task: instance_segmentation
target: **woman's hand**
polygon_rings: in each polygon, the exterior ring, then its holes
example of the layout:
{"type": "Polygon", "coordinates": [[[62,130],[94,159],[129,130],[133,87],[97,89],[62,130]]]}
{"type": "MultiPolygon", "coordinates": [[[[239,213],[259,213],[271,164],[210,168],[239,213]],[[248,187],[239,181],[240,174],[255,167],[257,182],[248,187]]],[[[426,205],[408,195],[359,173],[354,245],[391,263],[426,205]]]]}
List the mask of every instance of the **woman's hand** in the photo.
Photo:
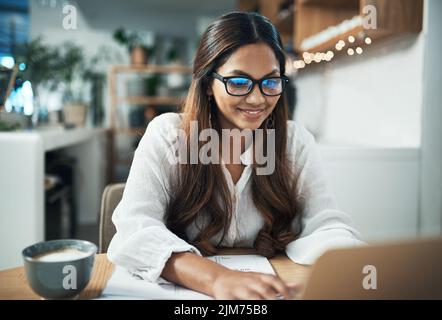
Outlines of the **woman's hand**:
{"type": "Polygon", "coordinates": [[[253,300],[259,300],[263,299],[268,300],[273,300],[281,296],[285,299],[292,299],[295,293],[295,286],[287,285],[277,276],[262,273],[252,272],[242,272],[228,269],[220,274],[215,280],[213,284],[213,295],[215,299],[230,299],[253,300]]]}

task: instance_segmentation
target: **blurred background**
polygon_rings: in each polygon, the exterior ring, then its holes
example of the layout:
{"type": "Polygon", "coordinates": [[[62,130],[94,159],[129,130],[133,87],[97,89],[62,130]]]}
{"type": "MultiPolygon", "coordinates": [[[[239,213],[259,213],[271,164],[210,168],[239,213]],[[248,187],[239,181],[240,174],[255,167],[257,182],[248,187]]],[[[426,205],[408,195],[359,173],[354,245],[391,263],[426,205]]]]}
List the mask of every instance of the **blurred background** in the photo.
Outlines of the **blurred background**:
{"type": "Polygon", "coordinates": [[[210,22],[220,15],[234,10],[255,11],[267,16],[280,31],[288,60],[286,68],[291,81],[287,93],[291,118],[303,125],[314,134],[323,158],[325,173],[339,206],[352,216],[356,227],[368,242],[417,237],[442,233],[442,94],[440,89],[442,69],[440,54],[442,50],[442,2],[437,0],[133,0],[0,0],[0,269],[21,265],[20,251],[26,246],[39,241],[62,238],[78,238],[98,242],[98,226],[103,190],[107,185],[126,180],[135,149],[148,123],[156,116],[165,112],[176,112],[186,94],[191,78],[192,61],[200,36],[210,22]]]}

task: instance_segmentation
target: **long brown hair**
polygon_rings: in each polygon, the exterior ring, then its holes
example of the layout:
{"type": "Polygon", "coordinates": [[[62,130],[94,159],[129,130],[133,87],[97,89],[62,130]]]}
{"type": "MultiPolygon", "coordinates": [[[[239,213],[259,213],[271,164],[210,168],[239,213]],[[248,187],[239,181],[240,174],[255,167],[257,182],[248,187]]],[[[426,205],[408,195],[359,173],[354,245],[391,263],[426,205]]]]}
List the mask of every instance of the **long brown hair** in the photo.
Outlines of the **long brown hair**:
{"type": "MultiPolygon", "coordinates": [[[[184,116],[181,125],[189,140],[190,125],[191,121],[198,121],[198,131],[210,128],[212,124],[214,129],[220,129],[217,119],[217,109],[214,101],[208,97],[207,91],[212,81],[210,75],[227,60],[230,55],[241,46],[257,43],[265,43],[272,49],[279,62],[281,75],[285,73],[285,58],[280,37],[276,29],[268,19],[256,13],[234,12],[222,16],[210,25],[202,36],[194,60],[192,81],[184,107],[184,116]]],[[[166,226],[177,235],[195,246],[205,255],[217,254],[216,246],[220,245],[226,234],[231,220],[233,209],[231,195],[220,164],[202,164],[199,160],[197,164],[180,164],[177,177],[170,190],[170,198],[166,210],[166,226]],[[185,230],[203,216],[206,222],[195,239],[189,239],[185,230]],[[209,240],[221,232],[222,238],[215,247],[209,240]]],[[[294,190],[295,178],[286,152],[287,140],[287,110],[286,99],[283,94],[279,99],[272,113],[275,131],[275,171],[269,175],[257,175],[255,162],[251,175],[251,184],[252,198],[263,219],[264,223],[254,242],[255,249],[263,256],[270,257],[284,250],[287,244],[296,238],[299,232],[292,228],[296,224],[300,214],[294,190]]],[[[191,144],[187,143],[188,152],[191,144]]]]}

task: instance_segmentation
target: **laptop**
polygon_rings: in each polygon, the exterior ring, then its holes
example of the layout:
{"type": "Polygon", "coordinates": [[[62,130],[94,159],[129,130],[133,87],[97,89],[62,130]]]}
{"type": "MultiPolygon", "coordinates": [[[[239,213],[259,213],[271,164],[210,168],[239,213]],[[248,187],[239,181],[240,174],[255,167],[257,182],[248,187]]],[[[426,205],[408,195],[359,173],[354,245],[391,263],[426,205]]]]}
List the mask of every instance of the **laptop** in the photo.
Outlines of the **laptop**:
{"type": "Polygon", "coordinates": [[[319,299],[332,299],[336,300],[349,299],[442,299],[442,237],[393,242],[359,247],[331,250],[323,254],[314,265],[300,299],[314,300],[319,299]]]}

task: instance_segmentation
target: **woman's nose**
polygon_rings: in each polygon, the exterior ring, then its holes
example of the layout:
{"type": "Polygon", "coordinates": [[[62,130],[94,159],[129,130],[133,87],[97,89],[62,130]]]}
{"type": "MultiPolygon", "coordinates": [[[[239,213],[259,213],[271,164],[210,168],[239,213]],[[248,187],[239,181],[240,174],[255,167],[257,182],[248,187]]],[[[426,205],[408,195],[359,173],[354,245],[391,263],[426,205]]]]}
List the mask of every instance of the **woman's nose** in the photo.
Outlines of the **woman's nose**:
{"type": "Polygon", "coordinates": [[[253,105],[259,105],[264,103],[265,102],[265,98],[260,89],[258,84],[256,84],[252,90],[246,97],[246,103],[253,105]]]}

